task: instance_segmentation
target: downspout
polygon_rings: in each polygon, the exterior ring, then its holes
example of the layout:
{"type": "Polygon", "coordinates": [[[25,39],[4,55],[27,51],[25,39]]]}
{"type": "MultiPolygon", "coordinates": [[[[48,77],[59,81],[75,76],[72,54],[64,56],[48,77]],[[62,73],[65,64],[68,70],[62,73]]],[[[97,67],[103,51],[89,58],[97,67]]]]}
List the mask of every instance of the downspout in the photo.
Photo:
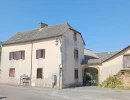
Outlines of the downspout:
{"type": "Polygon", "coordinates": [[[61,73],[61,67],[60,66],[63,64],[60,64],[59,67],[59,89],[60,89],[60,85],[61,81],[60,83],[61,73]]]}
{"type": "MultiPolygon", "coordinates": [[[[63,73],[63,69],[64,65],[63,64],[63,58],[64,54],[63,50],[64,52],[63,47],[63,36],[66,38],[67,37],[63,35],[62,34],[61,38],[62,42],[61,40],[61,60],[62,72],[61,70],[62,74],[62,81],[61,79],[62,83],[62,89],[63,87],[63,77],[64,77],[63,73]]],[[[60,66],[60,65],[59,64],[59,66],[60,66]]]]}
{"type": "Polygon", "coordinates": [[[31,44],[31,64],[30,77],[30,85],[31,87],[32,79],[32,61],[33,49],[33,42],[31,41],[30,40],[31,44]]]}

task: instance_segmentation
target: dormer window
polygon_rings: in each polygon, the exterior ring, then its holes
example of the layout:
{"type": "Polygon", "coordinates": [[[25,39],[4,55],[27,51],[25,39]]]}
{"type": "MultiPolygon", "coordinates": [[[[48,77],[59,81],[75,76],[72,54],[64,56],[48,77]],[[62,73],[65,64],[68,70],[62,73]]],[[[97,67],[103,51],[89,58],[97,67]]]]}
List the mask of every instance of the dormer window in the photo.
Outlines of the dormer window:
{"type": "Polygon", "coordinates": [[[74,41],[77,41],[77,33],[74,32],[74,41]]]}

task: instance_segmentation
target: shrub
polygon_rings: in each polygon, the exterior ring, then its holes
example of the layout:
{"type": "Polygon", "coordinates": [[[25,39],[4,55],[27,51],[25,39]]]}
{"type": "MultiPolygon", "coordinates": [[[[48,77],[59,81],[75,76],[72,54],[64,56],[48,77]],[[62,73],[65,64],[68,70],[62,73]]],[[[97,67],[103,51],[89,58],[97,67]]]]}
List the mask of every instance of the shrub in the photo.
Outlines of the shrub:
{"type": "Polygon", "coordinates": [[[86,80],[90,81],[91,79],[92,81],[93,77],[89,72],[87,72],[85,78],[86,76],[86,80]]]}
{"type": "Polygon", "coordinates": [[[118,76],[109,76],[102,84],[101,86],[104,88],[117,88],[122,86],[122,85],[121,81],[116,77],[118,76]]]}

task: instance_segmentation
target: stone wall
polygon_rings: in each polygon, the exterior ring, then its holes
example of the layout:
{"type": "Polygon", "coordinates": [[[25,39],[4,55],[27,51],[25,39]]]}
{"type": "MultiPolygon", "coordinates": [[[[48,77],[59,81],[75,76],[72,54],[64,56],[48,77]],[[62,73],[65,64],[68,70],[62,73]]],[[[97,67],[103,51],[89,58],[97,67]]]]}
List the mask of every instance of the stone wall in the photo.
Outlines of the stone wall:
{"type": "Polygon", "coordinates": [[[126,87],[130,87],[130,70],[128,69],[126,70],[121,70],[117,75],[120,79],[122,83],[123,86],[126,87]]]}

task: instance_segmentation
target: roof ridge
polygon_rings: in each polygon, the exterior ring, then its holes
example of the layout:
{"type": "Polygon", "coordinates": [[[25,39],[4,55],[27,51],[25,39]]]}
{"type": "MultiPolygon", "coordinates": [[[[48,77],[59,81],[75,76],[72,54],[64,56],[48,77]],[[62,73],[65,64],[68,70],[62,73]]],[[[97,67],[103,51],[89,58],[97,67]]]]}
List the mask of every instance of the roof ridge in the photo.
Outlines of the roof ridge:
{"type": "Polygon", "coordinates": [[[29,30],[17,32],[18,33],[24,33],[34,31],[38,30],[39,29],[32,29],[34,30],[29,30]]]}
{"type": "Polygon", "coordinates": [[[68,22],[64,22],[64,23],[52,25],[50,26],[46,26],[48,27],[52,27],[62,25],[66,24],[67,26],[68,24],[68,22]]]}
{"type": "Polygon", "coordinates": [[[118,52],[120,51],[112,51],[108,52],[94,52],[97,53],[109,53],[118,52]]]}
{"type": "Polygon", "coordinates": [[[83,48],[86,50],[88,50],[93,51],[91,49],[83,48]]]}
{"type": "MultiPolygon", "coordinates": [[[[64,22],[64,23],[52,25],[50,26],[46,26],[45,28],[55,27],[55,26],[64,25],[65,24],[69,26],[68,23],[69,22],[64,22]]],[[[22,33],[34,31],[39,29],[38,28],[36,29],[29,30],[17,32],[18,33],[22,33]]],[[[43,29],[44,29],[44,28],[43,28],[43,29]]]]}

